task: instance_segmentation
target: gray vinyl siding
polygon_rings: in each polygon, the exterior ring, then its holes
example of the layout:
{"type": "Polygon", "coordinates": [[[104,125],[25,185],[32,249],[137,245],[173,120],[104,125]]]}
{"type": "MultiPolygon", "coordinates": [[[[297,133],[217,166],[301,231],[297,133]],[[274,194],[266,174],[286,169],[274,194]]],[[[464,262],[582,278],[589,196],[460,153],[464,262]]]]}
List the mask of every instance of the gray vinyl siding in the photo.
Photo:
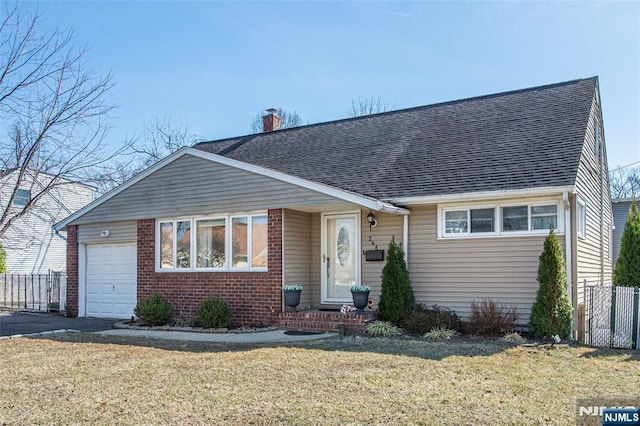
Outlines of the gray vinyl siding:
{"type": "Polygon", "coordinates": [[[78,228],[78,243],[110,243],[136,241],[137,237],[137,221],[128,221],[126,222],[117,222],[80,225],[78,228]],[[106,238],[100,236],[101,234],[105,230],[109,231],[109,236],[106,238]]]}
{"type": "MultiPolygon", "coordinates": [[[[422,303],[429,306],[434,304],[451,308],[464,318],[469,315],[471,302],[488,298],[515,306],[520,315],[519,324],[527,324],[538,286],[537,279],[538,258],[542,251],[545,236],[505,237],[497,237],[442,240],[437,240],[437,206],[425,206],[411,208],[409,231],[409,272],[417,303],[422,303]]],[[[564,236],[559,235],[560,243],[564,248],[564,236]]]]}
{"type": "MultiPolygon", "coordinates": [[[[577,237],[577,231],[574,220],[573,228],[576,244],[576,261],[574,279],[576,287],[576,305],[583,304],[584,285],[612,285],[612,259],[610,253],[610,240],[612,221],[612,210],[609,192],[604,133],[601,130],[601,145],[602,153],[598,159],[595,152],[595,130],[596,122],[602,122],[597,94],[594,98],[591,113],[585,131],[585,140],[578,170],[576,182],[576,195],[586,202],[586,237],[577,237]]],[[[575,213],[576,200],[572,204],[575,213]]]]}
{"type": "Polygon", "coordinates": [[[613,262],[614,266],[619,254],[622,236],[627,219],[629,210],[632,202],[628,200],[626,201],[614,201],[612,204],[613,216],[613,220],[615,228],[613,232],[613,239],[612,243],[613,247],[613,262]]]}
{"type": "Polygon", "coordinates": [[[301,294],[300,307],[310,306],[312,302],[314,290],[312,283],[312,274],[318,271],[312,271],[312,252],[311,247],[312,241],[311,237],[312,229],[311,223],[312,219],[312,214],[285,209],[284,214],[283,239],[284,263],[284,284],[300,284],[304,287],[301,294]]]}
{"type": "Polygon", "coordinates": [[[265,210],[272,208],[281,208],[337,204],[343,203],[343,201],[288,183],[196,157],[185,155],[161,168],[77,219],[71,224],[80,224],[143,219],[148,218],[158,218],[265,210]]]}

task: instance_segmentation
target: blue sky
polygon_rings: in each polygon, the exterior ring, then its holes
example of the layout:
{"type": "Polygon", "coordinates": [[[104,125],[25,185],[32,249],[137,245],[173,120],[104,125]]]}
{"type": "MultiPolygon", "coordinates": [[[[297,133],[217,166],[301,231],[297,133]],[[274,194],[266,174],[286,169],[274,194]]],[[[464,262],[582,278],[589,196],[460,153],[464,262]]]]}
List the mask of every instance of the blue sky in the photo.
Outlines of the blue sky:
{"type": "Polygon", "coordinates": [[[60,2],[21,3],[42,12],[45,27],[75,28],[76,44],[89,47],[88,65],[102,72],[112,71],[116,85],[109,96],[119,107],[113,114],[109,144],[116,146],[155,117],[167,117],[187,123],[200,139],[210,140],[250,133],[250,120],[266,108],[279,107],[299,113],[306,124],[344,118],[353,98],[376,96],[400,109],[599,75],[610,168],[640,162],[640,2],[271,2],[60,2]]]}

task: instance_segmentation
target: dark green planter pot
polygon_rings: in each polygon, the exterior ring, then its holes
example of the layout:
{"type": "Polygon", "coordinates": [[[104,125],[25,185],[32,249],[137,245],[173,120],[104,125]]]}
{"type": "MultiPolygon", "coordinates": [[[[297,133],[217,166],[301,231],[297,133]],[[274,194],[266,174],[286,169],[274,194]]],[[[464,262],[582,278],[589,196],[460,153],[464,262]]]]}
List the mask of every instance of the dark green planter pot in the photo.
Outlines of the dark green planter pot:
{"type": "Polygon", "coordinates": [[[301,290],[284,290],[285,301],[285,305],[287,305],[287,312],[295,312],[297,311],[296,307],[298,306],[300,302],[301,290]]]}
{"type": "Polygon", "coordinates": [[[352,292],[352,296],[354,305],[357,310],[355,315],[364,315],[365,313],[364,308],[366,308],[368,304],[369,295],[370,291],[364,292],[352,292]]]}

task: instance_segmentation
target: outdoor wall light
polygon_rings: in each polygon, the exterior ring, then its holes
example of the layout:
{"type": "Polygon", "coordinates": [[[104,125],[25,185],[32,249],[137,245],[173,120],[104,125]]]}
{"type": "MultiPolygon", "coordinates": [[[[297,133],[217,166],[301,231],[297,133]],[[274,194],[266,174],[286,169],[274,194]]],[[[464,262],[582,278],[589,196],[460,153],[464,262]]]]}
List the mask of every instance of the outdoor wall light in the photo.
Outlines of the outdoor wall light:
{"type": "Polygon", "coordinates": [[[367,216],[367,220],[370,226],[370,230],[371,232],[372,228],[375,228],[377,224],[377,219],[376,221],[375,217],[371,211],[370,211],[368,215],[367,216]]]}
{"type": "Polygon", "coordinates": [[[109,230],[104,230],[100,233],[100,237],[104,238],[108,238],[110,234],[109,230]]]}

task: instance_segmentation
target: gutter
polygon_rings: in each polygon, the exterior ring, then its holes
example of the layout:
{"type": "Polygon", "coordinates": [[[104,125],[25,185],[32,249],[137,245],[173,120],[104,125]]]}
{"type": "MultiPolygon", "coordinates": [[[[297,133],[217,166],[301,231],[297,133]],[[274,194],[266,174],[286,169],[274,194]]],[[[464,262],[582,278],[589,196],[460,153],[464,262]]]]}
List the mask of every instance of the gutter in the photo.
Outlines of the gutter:
{"type": "Polygon", "coordinates": [[[561,186],[545,187],[522,189],[470,192],[455,194],[447,194],[422,197],[407,197],[388,199],[389,203],[404,205],[421,205],[442,203],[483,199],[497,199],[523,197],[533,197],[555,195],[565,193],[575,193],[575,188],[572,184],[567,186],[561,186]]]}

